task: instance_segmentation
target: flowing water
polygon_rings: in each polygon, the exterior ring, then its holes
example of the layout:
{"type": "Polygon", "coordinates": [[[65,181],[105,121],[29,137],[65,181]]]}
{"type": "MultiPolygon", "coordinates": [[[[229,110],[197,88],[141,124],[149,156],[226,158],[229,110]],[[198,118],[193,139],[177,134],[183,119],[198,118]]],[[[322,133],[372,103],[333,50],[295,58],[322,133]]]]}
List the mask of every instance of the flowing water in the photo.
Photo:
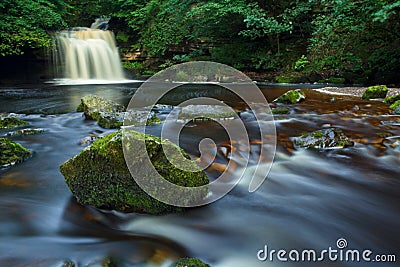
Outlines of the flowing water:
{"type": "Polygon", "coordinates": [[[115,39],[113,32],[96,29],[82,28],[75,28],[57,33],[57,46],[54,57],[54,64],[56,67],[63,66],[62,77],[68,80],[79,80],[84,81],[93,80],[120,81],[125,79],[122,69],[118,49],[116,46],[115,39]]]}
{"type": "MultiPolygon", "coordinates": [[[[178,257],[189,256],[198,257],[214,266],[369,266],[363,262],[318,262],[282,263],[277,260],[262,262],[257,259],[257,252],[266,245],[271,249],[320,249],[337,248],[336,241],[340,238],[346,238],[349,249],[370,249],[375,254],[395,254],[400,258],[400,201],[400,135],[399,116],[389,115],[387,106],[375,101],[367,101],[347,96],[335,96],[336,102],[330,103],[331,97],[306,88],[307,101],[290,106],[290,114],[275,116],[278,138],[277,153],[270,173],[260,189],[248,194],[246,181],[242,182],[224,198],[210,205],[189,210],[185,213],[156,216],[140,214],[123,214],[98,210],[76,204],[59,171],[60,164],[72,157],[85,147],[83,139],[111,132],[98,127],[95,122],[86,120],[75,109],[82,96],[93,93],[127,105],[139,84],[64,86],[39,85],[28,88],[0,88],[0,112],[22,113],[32,128],[45,128],[45,133],[13,138],[34,152],[32,158],[11,168],[0,170],[0,266],[62,266],[69,260],[83,266],[99,266],[106,255],[119,259],[121,266],[167,266],[178,257]],[[328,125],[342,128],[345,133],[356,141],[355,146],[339,150],[294,150],[290,138],[328,125]]],[[[162,100],[164,104],[176,104],[186,99],[202,96],[219,98],[243,111],[240,116],[248,128],[252,140],[252,153],[257,153],[257,135],[253,117],[239,100],[216,85],[187,85],[176,90],[162,100]]],[[[180,145],[193,156],[197,155],[196,142],[204,137],[211,137],[221,149],[219,159],[226,144],[225,137],[212,122],[196,122],[181,133],[180,145]]],[[[269,102],[290,88],[265,86],[261,88],[269,102]]],[[[148,133],[159,134],[162,125],[148,127],[148,133]]],[[[370,266],[399,266],[395,264],[370,263],[370,266]]],[[[209,170],[210,177],[219,170],[209,170]]]]}

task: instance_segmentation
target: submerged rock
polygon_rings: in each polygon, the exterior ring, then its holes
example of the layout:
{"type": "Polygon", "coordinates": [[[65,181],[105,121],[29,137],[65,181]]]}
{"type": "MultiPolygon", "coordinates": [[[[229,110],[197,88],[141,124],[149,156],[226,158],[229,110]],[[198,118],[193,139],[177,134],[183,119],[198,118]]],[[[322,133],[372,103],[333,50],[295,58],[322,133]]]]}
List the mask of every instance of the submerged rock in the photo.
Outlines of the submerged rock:
{"type": "Polygon", "coordinates": [[[321,130],[312,132],[301,136],[293,138],[293,142],[296,148],[319,148],[323,149],[328,148],[340,148],[352,146],[355,144],[351,139],[346,136],[340,128],[327,128],[321,130]]]}
{"type": "MultiPolygon", "coordinates": [[[[154,199],[144,192],[136,183],[129,171],[124,158],[122,142],[123,132],[120,130],[95,141],[92,145],[83,150],[80,154],[69,160],[60,166],[61,173],[64,175],[66,182],[73,194],[81,204],[85,204],[100,208],[111,209],[126,212],[141,212],[155,214],[177,211],[181,210],[180,208],[171,206],[154,199]]],[[[131,145],[131,149],[135,149],[135,143],[142,142],[145,140],[148,154],[153,165],[158,172],[167,180],[178,185],[191,187],[195,187],[208,184],[209,180],[203,171],[193,172],[189,172],[178,169],[169,162],[164,154],[163,149],[167,149],[190,159],[188,155],[177,146],[169,141],[153,136],[137,132],[132,130],[124,129],[124,138],[128,138],[131,145]]],[[[137,168],[135,175],[142,177],[148,177],[150,182],[153,178],[149,171],[142,167],[141,162],[148,156],[143,154],[143,157],[136,158],[132,168],[137,168]]],[[[193,162],[193,167],[197,169],[197,165],[193,162]]]]}
{"type": "Polygon", "coordinates": [[[31,156],[31,152],[20,144],[6,138],[0,138],[0,167],[5,167],[13,165],[17,163],[19,163],[25,160],[31,156]]]}
{"type": "Polygon", "coordinates": [[[299,102],[305,99],[306,97],[305,93],[300,89],[295,89],[297,90],[291,90],[282,95],[274,100],[273,102],[289,104],[294,104],[299,102]]]}
{"type": "Polygon", "coordinates": [[[178,120],[185,121],[195,120],[198,121],[203,121],[215,119],[216,120],[226,120],[233,119],[237,117],[237,113],[231,108],[227,106],[217,105],[187,105],[189,106],[182,107],[179,111],[178,116],[178,120]]]}
{"type": "Polygon", "coordinates": [[[175,263],[170,266],[171,267],[209,267],[211,266],[207,264],[196,258],[182,258],[175,263]]]}
{"type": "Polygon", "coordinates": [[[275,108],[274,108],[271,110],[272,114],[277,115],[283,114],[287,114],[289,113],[289,109],[287,108],[281,107],[277,107],[275,108]]]}
{"type": "Polygon", "coordinates": [[[378,86],[371,86],[366,89],[362,96],[363,99],[370,99],[385,98],[387,94],[388,90],[388,88],[384,85],[380,85],[378,86]]]}
{"type": "Polygon", "coordinates": [[[22,129],[11,132],[9,132],[5,135],[10,136],[14,136],[29,135],[33,135],[43,133],[45,130],[41,128],[24,128],[26,129],[22,129]]]}
{"type": "Polygon", "coordinates": [[[395,101],[392,105],[391,104],[389,108],[392,110],[394,114],[400,114],[400,100],[395,101]]]}
{"type": "Polygon", "coordinates": [[[0,129],[7,129],[24,126],[28,124],[29,123],[18,118],[12,117],[6,116],[8,117],[0,117],[0,129]]]}

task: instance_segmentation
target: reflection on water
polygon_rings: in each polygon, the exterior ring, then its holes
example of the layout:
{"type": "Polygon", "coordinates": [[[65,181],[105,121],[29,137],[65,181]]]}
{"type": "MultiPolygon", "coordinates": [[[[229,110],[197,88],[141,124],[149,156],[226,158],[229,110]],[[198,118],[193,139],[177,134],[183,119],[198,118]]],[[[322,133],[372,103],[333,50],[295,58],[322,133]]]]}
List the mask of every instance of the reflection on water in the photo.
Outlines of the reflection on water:
{"type": "MultiPolygon", "coordinates": [[[[369,249],[376,253],[399,254],[400,188],[400,150],[396,142],[400,133],[398,125],[384,122],[399,120],[400,116],[388,115],[387,105],[337,95],[335,103],[330,102],[330,96],[306,90],[308,98],[305,102],[289,107],[290,114],[275,116],[278,136],[277,154],[269,176],[259,190],[251,194],[247,192],[248,176],[227,196],[208,206],[192,209],[185,213],[160,216],[107,212],[81,206],[74,201],[59,171],[59,165],[82,150],[80,140],[95,131],[109,133],[74,111],[83,95],[94,93],[127,104],[138,84],[124,85],[66,86],[23,89],[0,89],[0,112],[30,113],[26,118],[32,127],[47,129],[43,134],[13,138],[35,152],[31,159],[17,166],[0,171],[0,266],[62,266],[67,259],[84,266],[99,266],[105,256],[118,258],[122,266],[167,266],[175,259],[185,256],[196,256],[216,266],[365,266],[364,263],[338,262],[284,264],[257,261],[256,252],[266,244],[272,249],[312,248],[318,250],[334,247],[338,238],[345,238],[351,248],[369,249]],[[357,143],[354,147],[338,150],[321,151],[309,150],[294,151],[290,138],[328,125],[340,128],[357,143]]],[[[211,137],[219,146],[217,162],[226,163],[225,154],[229,145],[222,131],[208,122],[196,122],[182,132],[180,143],[192,156],[198,156],[198,147],[193,144],[205,137],[211,137]]],[[[173,104],[194,96],[224,96],[225,92],[214,87],[184,87],[163,99],[166,104],[173,104]]],[[[227,94],[226,102],[243,111],[241,116],[250,131],[253,153],[257,153],[257,135],[252,128],[254,119],[239,100],[227,94]]],[[[289,88],[268,88],[263,90],[269,102],[289,88]]],[[[159,135],[161,125],[149,127],[148,132],[159,135]]],[[[395,264],[379,265],[370,266],[396,266],[395,264]]]]}

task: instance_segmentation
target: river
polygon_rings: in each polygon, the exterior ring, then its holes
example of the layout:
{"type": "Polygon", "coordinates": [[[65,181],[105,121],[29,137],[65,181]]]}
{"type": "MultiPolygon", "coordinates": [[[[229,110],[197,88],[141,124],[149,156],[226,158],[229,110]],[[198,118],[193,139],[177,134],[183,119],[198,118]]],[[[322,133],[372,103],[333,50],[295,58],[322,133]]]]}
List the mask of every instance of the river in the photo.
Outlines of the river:
{"type": "MultiPolygon", "coordinates": [[[[197,257],[214,266],[369,266],[365,261],[356,262],[348,261],[299,262],[263,261],[258,260],[257,253],[267,245],[270,250],[313,249],[317,251],[332,248],[337,250],[337,239],[346,239],[348,249],[371,250],[374,254],[393,254],[400,258],[400,144],[400,126],[392,121],[400,120],[400,116],[389,115],[387,106],[377,101],[366,101],[350,96],[335,96],[335,101],[331,103],[331,96],[314,91],[311,87],[302,85],[307,95],[307,101],[291,106],[289,114],[275,116],[278,141],[275,159],[267,179],[255,193],[248,193],[246,183],[241,183],[225,197],[207,206],[192,209],[184,213],[159,216],[139,214],[123,214],[95,209],[77,204],[59,172],[59,166],[85,148],[80,140],[91,135],[103,135],[112,131],[100,128],[95,122],[86,120],[75,109],[84,95],[96,94],[127,105],[140,83],[127,84],[58,86],[53,84],[37,84],[21,87],[3,86],[0,90],[0,112],[26,114],[23,118],[30,123],[29,127],[46,129],[42,134],[12,138],[34,152],[31,159],[10,168],[0,170],[0,266],[67,266],[72,262],[81,266],[100,266],[103,258],[107,255],[119,260],[120,266],[167,266],[177,258],[187,256],[197,257]],[[338,150],[295,150],[289,138],[319,129],[328,124],[342,128],[345,133],[356,141],[356,146],[338,150]]],[[[243,111],[242,116],[250,126],[253,117],[247,116],[243,104],[217,85],[182,87],[163,99],[164,104],[176,104],[182,100],[200,96],[217,97],[243,111]]],[[[193,141],[205,136],[214,138],[219,146],[223,145],[224,139],[211,122],[198,122],[182,134],[181,145],[191,156],[197,153],[193,141]]],[[[263,84],[260,89],[269,101],[295,86],[281,87],[263,84]]],[[[148,128],[149,133],[159,134],[162,124],[148,128]]],[[[381,263],[371,262],[370,266],[399,266],[395,263],[381,263]]],[[[8,131],[1,130],[0,136],[8,131]]]]}

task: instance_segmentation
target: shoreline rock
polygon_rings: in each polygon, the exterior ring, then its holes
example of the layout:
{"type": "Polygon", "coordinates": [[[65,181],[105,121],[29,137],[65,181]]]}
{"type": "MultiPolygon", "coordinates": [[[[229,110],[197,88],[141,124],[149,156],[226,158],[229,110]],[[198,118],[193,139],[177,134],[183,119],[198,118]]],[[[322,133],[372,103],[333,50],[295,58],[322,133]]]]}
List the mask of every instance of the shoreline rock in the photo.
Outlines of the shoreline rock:
{"type": "Polygon", "coordinates": [[[386,96],[388,92],[388,88],[384,85],[379,85],[377,86],[371,86],[366,89],[362,96],[362,99],[367,99],[365,100],[374,99],[384,99],[386,96]]]}

